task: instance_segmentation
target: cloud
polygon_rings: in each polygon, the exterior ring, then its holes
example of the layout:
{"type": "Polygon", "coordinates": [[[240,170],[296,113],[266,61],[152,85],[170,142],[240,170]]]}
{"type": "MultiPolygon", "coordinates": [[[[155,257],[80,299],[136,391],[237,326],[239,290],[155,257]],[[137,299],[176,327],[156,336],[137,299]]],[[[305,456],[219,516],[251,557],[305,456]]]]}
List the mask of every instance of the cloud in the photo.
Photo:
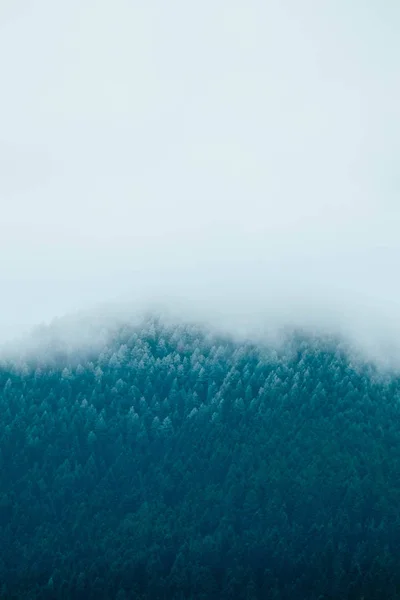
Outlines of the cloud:
{"type": "Polygon", "coordinates": [[[399,44],[396,26],[400,13],[397,3],[343,2],[294,1],[204,2],[196,6],[182,0],[145,2],[73,0],[63,6],[44,0],[33,4],[23,2],[0,13],[0,67],[3,73],[0,106],[4,119],[0,141],[2,213],[0,218],[1,330],[3,339],[41,321],[102,302],[141,297],[141,302],[160,302],[236,326],[260,329],[262,322],[305,324],[347,332],[363,346],[394,353],[398,345],[399,291],[396,275],[399,255],[398,226],[400,216],[398,163],[400,132],[399,44]]]}

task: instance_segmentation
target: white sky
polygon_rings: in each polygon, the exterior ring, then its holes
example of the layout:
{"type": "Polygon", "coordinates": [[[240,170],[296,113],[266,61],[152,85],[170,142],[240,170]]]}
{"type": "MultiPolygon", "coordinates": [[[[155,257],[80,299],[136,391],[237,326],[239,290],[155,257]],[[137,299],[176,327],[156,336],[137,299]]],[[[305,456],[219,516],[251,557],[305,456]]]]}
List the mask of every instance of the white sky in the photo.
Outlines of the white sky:
{"type": "Polygon", "coordinates": [[[301,321],[313,317],[325,324],[356,321],[358,330],[400,332],[399,266],[400,184],[400,3],[396,0],[241,0],[184,0],[67,0],[2,0],[0,4],[0,283],[0,328],[5,336],[24,326],[110,299],[131,294],[179,298],[185,304],[258,319],[265,313],[301,321]]]}

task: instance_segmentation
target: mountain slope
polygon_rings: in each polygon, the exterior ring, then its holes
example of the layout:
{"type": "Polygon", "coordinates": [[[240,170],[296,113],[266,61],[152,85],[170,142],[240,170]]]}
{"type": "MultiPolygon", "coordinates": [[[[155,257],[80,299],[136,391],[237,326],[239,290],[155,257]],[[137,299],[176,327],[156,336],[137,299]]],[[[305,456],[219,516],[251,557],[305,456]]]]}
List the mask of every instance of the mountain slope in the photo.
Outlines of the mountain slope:
{"type": "Polygon", "coordinates": [[[400,598],[400,380],[381,376],[368,365],[354,365],[337,342],[293,334],[278,350],[218,337],[193,325],[172,326],[150,318],[139,326],[120,326],[101,348],[81,355],[50,351],[49,355],[2,361],[0,372],[0,562],[1,598],[311,598],[400,598]]]}

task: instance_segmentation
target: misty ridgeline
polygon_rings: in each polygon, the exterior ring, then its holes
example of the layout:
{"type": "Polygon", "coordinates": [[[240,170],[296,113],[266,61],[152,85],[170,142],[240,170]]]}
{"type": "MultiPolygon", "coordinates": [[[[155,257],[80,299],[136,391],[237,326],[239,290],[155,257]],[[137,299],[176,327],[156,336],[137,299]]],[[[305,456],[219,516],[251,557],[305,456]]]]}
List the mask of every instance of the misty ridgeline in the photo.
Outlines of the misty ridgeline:
{"type": "Polygon", "coordinates": [[[5,599],[209,599],[400,599],[400,379],[368,362],[352,358],[340,340],[293,332],[275,346],[230,338],[199,325],[167,322],[148,316],[137,323],[121,323],[93,344],[71,349],[56,340],[51,326],[41,329],[29,350],[4,353],[0,366],[0,598],[5,599]]]}

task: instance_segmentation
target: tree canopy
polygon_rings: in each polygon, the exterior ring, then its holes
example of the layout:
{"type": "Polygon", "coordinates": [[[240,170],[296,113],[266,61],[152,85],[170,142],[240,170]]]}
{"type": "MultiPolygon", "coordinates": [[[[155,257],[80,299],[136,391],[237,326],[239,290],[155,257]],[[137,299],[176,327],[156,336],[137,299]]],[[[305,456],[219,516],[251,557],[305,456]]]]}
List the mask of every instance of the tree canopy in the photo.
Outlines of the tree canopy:
{"type": "Polygon", "coordinates": [[[214,599],[346,599],[400,598],[400,380],[395,376],[383,377],[368,364],[354,363],[335,340],[293,334],[279,350],[220,337],[193,325],[168,325],[150,318],[138,326],[122,326],[97,350],[84,354],[58,353],[2,361],[0,372],[0,598],[214,599]]]}

